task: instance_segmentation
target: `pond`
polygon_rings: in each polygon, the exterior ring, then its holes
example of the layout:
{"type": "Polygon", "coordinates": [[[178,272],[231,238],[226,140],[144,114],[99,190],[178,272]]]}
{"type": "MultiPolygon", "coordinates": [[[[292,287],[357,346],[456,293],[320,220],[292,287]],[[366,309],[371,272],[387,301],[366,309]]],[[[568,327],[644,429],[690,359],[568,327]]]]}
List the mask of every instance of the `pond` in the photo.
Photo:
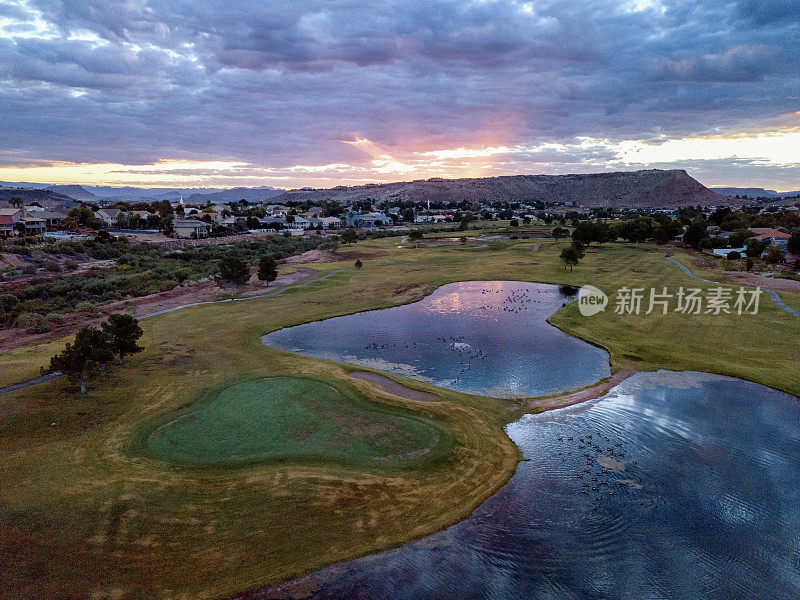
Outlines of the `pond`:
{"type": "Polygon", "coordinates": [[[744,598],[795,599],[800,597],[800,408],[799,399],[749,382],[701,373],[661,372],[636,374],[598,400],[539,415],[529,415],[508,426],[507,431],[526,457],[507,486],[480,506],[470,518],[439,533],[386,552],[337,565],[264,592],[259,597],[292,597],[304,590],[316,598],[440,598],[647,599],[744,598]]]}
{"type": "Polygon", "coordinates": [[[610,374],[608,354],[603,350],[566,334],[545,322],[548,317],[573,297],[575,292],[551,285],[505,281],[478,281],[447,284],[419,302],[387,309],[359,313],[283,329],[263,336],[264,345],[312,356],[365,366],[424,381],[436,386],[467,393],[498,397],[520,397],[540,395],[588,385],[610,374]]]}

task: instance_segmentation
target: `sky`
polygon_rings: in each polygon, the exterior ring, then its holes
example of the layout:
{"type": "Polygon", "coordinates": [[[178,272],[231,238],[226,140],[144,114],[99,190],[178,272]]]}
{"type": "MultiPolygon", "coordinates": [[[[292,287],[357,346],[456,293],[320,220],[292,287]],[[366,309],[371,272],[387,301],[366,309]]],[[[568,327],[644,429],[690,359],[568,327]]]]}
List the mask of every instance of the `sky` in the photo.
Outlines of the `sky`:
{"type": "Polygon", "coordinates": [[[229,186],[318,187],[429,178],[681,168],[705,184],[799,190],[800,181],[800,0],[683,1],[637,0],[558,1],[464,0],[0,0],[0,181],[153,186],[229,186]]]}

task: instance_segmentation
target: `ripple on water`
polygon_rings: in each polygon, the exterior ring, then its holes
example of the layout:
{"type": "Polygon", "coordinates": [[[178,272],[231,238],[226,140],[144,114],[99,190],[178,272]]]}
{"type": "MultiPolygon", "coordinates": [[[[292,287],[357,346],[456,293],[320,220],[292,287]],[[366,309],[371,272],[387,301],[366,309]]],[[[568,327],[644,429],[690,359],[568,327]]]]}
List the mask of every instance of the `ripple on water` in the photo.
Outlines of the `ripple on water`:
{"type": "Polygon", "coordinates": [[[800,421],[800,404],[797,399],[751,383],[703,374],[661,372],[634,377],[602,399],[544,414],[524,417],[507,428],[527,459],[506,486],[476,510],[471,518],[433,536],[366,559],[349,562],[337,576],[311,575],[323,582],[314,597],[338,598],[390,596],[404,598],[591,598],[643,600],[654,598],[762,598],[796,600],[800,595],[800,537],[796,534],[800,516],[800,443],[792,430],[800,421]]]}

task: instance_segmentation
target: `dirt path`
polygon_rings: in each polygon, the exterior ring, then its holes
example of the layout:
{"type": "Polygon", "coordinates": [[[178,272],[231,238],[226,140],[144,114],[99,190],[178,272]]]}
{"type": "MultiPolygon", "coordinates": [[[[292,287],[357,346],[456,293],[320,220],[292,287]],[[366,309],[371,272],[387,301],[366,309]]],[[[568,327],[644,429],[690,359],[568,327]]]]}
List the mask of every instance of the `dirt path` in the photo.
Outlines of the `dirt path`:
{"type": "Polygon", "coordinates": [[[625,369],[619,371],[597,385],[577,391],[573,393],[548,398],[531,400],[524,406],[524,410],[533,410],[539,412],[561,408],[569,406],[600,397],[625,380],[639,371],[632,369],[625,369]]]}

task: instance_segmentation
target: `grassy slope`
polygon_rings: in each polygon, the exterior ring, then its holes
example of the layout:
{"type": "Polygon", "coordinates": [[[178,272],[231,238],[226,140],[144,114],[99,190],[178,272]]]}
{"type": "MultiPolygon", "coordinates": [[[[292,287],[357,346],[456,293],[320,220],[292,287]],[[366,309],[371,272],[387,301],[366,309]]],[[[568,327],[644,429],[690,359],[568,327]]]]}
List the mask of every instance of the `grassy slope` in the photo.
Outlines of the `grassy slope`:
{"type": "Polygon", "coordinates": [[[0,371],[0,388],[40,376],[41,368],[49,366],[50,357],[63,349],[64,341],[60,341],[50,342],[33,346],[17,348],[0,356],[0,363],[2,367],[0,371]]]}
{"type": "MultiPolygon", "coordinates": [[[[501,243],[477,250],[455,246],[395,249],[396,240],[386,239],[357,245],[358,250],[372,249],[375,256],[362,258],[365,266],[274,298],[192,308],[144,321],[146,353],[130,358],[127,366],[95,383],[87,400],[66,395],[56,382],[7,395],[0,405],[0,467],[3,473],[0,507],[2,555],[13,557],[14,567],[0,569],[0,595],[14,585],[21,596],[116,590],[148,597],[218,595],[280,581],[329,563],[392,546],[461,519],[510,477],[519,455],[500,427],[520,412],[507,402],[438,390],[443,402],[428,404],[403,402],[346,376],[347,367],[262,347],[258,336],[278,327],[413,300],[413,291],[394,293],[415,283],[432,288],[457,280],[506,279],[595,285],[609,292],[623,284],[648,287],[700,285],[663,258],[663,249],[617,245],[591,250],[573,273],[565,272],[557,259],[561,244],[545,242],[538,253],[529,253],[534,241],[501,243]],[[403,471],[343,467],[311,461],[198,470],[151,459],[134,450],[138,432],[146,421],[186,407],[205,390],[229,381],[272,374],[311,375],[351,391],[360,390],[377,406],[408,410],[447,429],[455,440],[448,458],[403,471]]],[[[799,394],[797,375],[799,320],[765,303],[759,316],[620,316],[610,312],[582,319],[573,304],[551,318],[556,325],[612,350],[612,367],[699,369],[741,376],[799,394]]],[[[352,264],[315,265],[328,271],[352,264]]]]}

